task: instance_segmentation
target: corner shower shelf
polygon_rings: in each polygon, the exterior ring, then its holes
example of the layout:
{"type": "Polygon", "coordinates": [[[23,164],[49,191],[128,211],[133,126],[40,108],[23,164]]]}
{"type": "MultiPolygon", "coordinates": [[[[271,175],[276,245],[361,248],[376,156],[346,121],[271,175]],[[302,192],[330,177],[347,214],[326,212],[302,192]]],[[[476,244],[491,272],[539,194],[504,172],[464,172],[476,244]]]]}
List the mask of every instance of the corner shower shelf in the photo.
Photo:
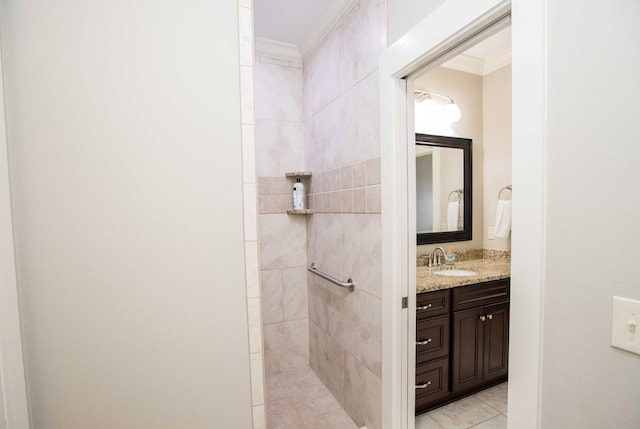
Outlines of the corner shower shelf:
{"type": "Polygon", "coordinates": [[[313,214],[315,210],[311,209],[287,209],[286,213],[288,214],[295,215],[302,215],[313,214]]]}
{"type": "MultiPolygon", "coordinates": [[[[309,171],[301,171],[297,172],[286,172],[284,177],[291,178],[308,178],[312,176],[312,173],[309,171]]],[[[286,213],[290,215],[306,215],[315,213],[313,209],[286,209],[286,213]]],[[[305,195],[305,197],[308,202],[308,195],[305,195]]]]}
{"type": "Polygon", "coordinates": [[[285,173],[285,177],[289,177],[293,178],[300,177],[308,177],[312,176],[312,173],[309,171],[302,171],[300,172],[289,172],[285,173]]]}

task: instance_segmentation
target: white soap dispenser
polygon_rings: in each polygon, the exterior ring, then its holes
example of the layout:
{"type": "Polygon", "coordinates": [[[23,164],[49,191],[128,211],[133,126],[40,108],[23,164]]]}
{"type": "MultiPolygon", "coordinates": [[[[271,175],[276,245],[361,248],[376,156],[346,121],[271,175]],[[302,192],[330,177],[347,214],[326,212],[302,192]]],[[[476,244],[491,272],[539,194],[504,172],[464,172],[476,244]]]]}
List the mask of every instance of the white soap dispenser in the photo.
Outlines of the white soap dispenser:
{"type": "Polygon", "coordinates": [[[304,184],[302,183],[300,178],[297,178],[295,183],[293,187],[293,209],[298,210],[303,210],[305,207],[305,203],[304,184]]]}

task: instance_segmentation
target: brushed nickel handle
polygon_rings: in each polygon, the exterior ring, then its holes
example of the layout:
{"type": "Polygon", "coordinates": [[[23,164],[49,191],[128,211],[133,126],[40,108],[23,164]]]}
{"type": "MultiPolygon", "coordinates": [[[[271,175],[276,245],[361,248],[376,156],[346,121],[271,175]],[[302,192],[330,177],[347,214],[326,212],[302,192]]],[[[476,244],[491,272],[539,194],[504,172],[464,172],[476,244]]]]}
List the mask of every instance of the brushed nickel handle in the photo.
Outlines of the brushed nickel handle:
{"type": "Polygon", "coordinates": [[[484,315],[482,315],[479,317],[480,321],[485,322],[486,318],[484,315]]]}
{"type": "Polygon", "coordinates": [[[430,337],[429,339],[422,341],[418,341],[417,340],[416,345],[426,345],[430,343],[431,343],[432,339],[430,337]]]}
{"type": "Polygon", "coordinates": [[[428,305],[424,306],[417,307],[417,310],[427,310],[431,308],[432,306],[432,305],[430,302],[428,305]]]}
{"type": "Polygon", "coordinates": [[[415,385],[416,389],[422,389],[426,388],[433,383],[431,381],[427,381],[429,382],[419,385],[415,385]]]}
{"type": "Polygon", "coordinates": [[[493,315],[492,314],[488,314],[487,317],[490,321],[493,317],[493,315]]]}

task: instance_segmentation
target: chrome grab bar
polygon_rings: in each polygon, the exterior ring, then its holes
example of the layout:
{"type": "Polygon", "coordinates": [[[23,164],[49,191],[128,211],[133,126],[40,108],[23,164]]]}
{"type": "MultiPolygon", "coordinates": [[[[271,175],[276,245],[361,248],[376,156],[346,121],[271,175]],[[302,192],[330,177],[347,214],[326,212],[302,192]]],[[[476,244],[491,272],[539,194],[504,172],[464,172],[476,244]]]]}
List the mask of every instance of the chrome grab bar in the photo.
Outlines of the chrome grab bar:
{"type": "Polygon", "coordinates": [[[315,263],[313,263],[308,267],[308,271],[312,272],[312,273],[341,287],[348,288],[352,293],[354,289],[355,283],[350,277],[345,283],[333,277],[318,270],[315,263]]]}

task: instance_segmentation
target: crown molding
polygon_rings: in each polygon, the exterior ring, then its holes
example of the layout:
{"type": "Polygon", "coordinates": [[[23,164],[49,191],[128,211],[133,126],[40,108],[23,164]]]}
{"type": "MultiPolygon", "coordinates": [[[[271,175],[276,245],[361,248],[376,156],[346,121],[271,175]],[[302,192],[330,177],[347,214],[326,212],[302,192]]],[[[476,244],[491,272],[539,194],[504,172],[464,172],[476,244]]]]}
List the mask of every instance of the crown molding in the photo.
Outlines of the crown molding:
{"type": "Polygon", "coordinates": [[[495,71],[512,63],[511,49],[506,49],[499,52],[488,58],[484,62],[484,76],[495,71]]]}
{"type": "Polygon", "coordinates": [[[479,58],[463,54],[459,55],[446,63],[442,64],[443,67],[482,76],[489,74],[511,63],[511,49],[505,49],[483,60],[479,58]]]}
{"type": "Polygon", "coordinates": [[[295,44],[289,43],[263,38],[255,37],[255,49],[256,55],[279,59],[289,61],[302,62],[302,57],[298,48],[295,44]]]}
{"type": "Polygon", "coordinates": [[[298,46],[302,57],[305,62],[311,59],[327,36],[335,29],[336,29],[345,16],[358,2],[358,0],[350,0],[340,8],[340,2],[327,2],[326,8],[322,14],[315,20],[313,25],[308,30],[305,36],[300,42],[298,46]]]}
{"type": "Polygon", "coordinates": [[[482,76],[484,69],[484,61],[476,57],[471,56],[463,54],[461,54],[446,62],[441,66],[443,67],[460,71],[474,74],[482,76]]]}

